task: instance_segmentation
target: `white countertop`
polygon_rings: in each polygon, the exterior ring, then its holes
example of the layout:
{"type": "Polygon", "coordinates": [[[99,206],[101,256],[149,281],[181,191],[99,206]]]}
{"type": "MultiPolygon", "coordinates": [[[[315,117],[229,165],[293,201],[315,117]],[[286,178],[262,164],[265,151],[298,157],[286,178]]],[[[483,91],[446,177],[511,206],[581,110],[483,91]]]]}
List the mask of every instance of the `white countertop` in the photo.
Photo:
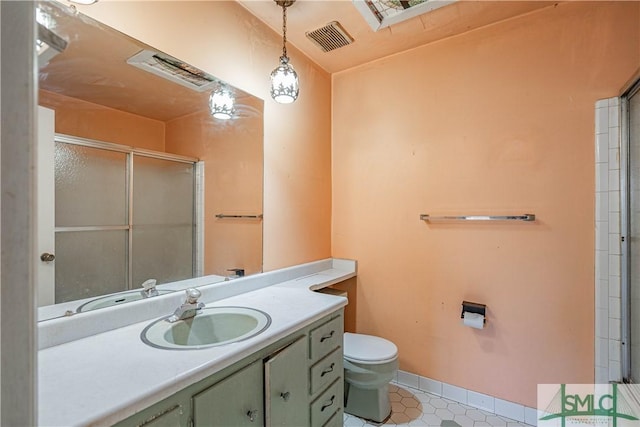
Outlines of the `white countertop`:
{"type": "Polygon", "coordinates": [[[167,350],[153,348],[140,341],[140,333],[153,320],[147,320],[40,350],[38,358],[38,426],[105,426],[114,424],[192,384],[260,350],[299,329],[346,305],[346,298],[311,291],[355,276],[355,263],[352,271],[333,268],[315,272],[255,290],[211,302],[204,298],[207,307],[232,305],[254,308],[269,313],[273,322],[264,332],[247,340],[222,346],[196,350],[167,350]]]}

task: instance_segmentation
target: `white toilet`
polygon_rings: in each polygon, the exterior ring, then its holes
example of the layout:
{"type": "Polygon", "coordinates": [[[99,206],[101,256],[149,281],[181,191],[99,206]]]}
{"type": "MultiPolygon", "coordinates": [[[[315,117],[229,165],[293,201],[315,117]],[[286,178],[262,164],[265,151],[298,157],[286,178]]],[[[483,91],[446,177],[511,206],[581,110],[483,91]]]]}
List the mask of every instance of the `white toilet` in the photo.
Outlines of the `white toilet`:
{"type": "Polygon", "coordinates": [[[345,412],[352,415],[377,422],[382,422],[391,414],[391,408],[388,391],[389,383],[394,377],[398,367],[398,353],[396,345],[386,339],[370,335],[347,333],[344,336],[345,404],[345,412]]]}

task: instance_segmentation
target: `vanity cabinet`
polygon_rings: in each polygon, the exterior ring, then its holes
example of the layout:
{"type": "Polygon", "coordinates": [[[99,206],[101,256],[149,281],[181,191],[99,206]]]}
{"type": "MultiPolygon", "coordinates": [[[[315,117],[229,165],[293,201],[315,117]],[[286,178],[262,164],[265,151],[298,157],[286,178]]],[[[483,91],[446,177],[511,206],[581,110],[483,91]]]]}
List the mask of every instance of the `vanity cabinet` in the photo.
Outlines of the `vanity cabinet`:
{"type": "Polygon", "coordinates": [[[265,380],[266,426],[305,426],[309,424],[308,403],[308,388],[307,337],[303,336],[293,343],[270,357],[265,362],[264,374],[265,380]]]}
{"type": "Polygon", "coordinates": [[[262,421],[264,417],[263,402],[263,369],[262,360],[253,363],[205,390],[193,396],[193,427],[218,426],[260,426],[264,425],[262,421]]]}
{"type": "Polygon", "coordinates": [[[183,406],[180,404],[176,404],[160,412],[152,415],[142,422],[138,424],[139,426],[150,427],[169,427],[184,426],[188,424],[188,417],[185,416],[185,412],[183,406]]]}
{"type": "Polygon", "coordinates": [[[310,331],[309,337],[310,353],[309,351],[310,365],[309,371],[310,385],[309,393],[311,401],[310,408],[310,427],[323,427],[336,419],[340,421],[338,425],[342,425],[343,399],[344,393],[343,374],[343,352],[342,348],[344,328],[342,315],[328,319],[310,331]]]}
{"type": "Polygon", "coordinates": [[[120,422],[116,426],[175,427],[213,427],[260,426],[321,427],[342,426],[343,418],[343,311],[338,310],[242,360],[176,393],[172,396],[120,422]]]}

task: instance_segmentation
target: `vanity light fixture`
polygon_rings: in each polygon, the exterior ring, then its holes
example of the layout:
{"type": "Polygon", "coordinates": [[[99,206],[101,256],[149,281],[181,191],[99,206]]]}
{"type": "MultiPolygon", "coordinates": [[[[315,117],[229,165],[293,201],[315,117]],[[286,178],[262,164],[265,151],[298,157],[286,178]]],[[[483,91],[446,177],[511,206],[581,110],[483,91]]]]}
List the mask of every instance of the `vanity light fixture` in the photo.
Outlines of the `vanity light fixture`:
{"type": "Polygon", "coordinates": [[[281,6],[283,11],[283,53],[280,59],[280,65],[271,72],[271,96],[276,102],[286,104],[294,102],[297,98],[299,93],[299,84],[297,74],[289,62],[286,49],[286,26],[287,20],[286,9],[293,4],[296,0],[274,0],[278,6],[281,6]]]}
{"type": "Polygon", "coordinates": [[[229,88],[223,84],[218,84],[209,97],[210,114],[217,119],[226,120],[231,118],[235,112],[234,103],[235,102],[234,97],[229,88]]]}

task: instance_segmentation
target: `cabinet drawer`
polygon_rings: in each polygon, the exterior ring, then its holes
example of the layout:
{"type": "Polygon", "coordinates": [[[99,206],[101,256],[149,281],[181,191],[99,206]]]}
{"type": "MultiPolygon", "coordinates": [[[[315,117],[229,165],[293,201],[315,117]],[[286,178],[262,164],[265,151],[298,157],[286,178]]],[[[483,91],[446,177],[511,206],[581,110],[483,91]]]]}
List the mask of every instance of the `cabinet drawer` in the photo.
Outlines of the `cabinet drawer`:
{"type": "Polygon", "coordinates": [[[342,374],[343,366],[342,361],[343,355],[340,346],[330,354],[312,366],[310,371],[311,385],[310,390],[312,395],[313,395],[332,382],[342,374]]]}
{"type": "Polygon", "coordinates": [[[330,321],[318,327],[310,332],[310,357],[313,363],[323,357],[331,351],[339,346],[342,346],[343,332],[343,320],[342,316],[338,316],[330,321]]]}
{"type": "Polygon", "coordinates": [[[323,427],[343,427],[344,425],[344,413],[342,409],[340,409],[331,417],[323,427]]]}
{"type": "Polygon", "coordinates": [[[322,427],[331,417],[337,411],[342,408],[342,377],[340,377],[323,393],[311,404],[311,427],[322,427]]]}

